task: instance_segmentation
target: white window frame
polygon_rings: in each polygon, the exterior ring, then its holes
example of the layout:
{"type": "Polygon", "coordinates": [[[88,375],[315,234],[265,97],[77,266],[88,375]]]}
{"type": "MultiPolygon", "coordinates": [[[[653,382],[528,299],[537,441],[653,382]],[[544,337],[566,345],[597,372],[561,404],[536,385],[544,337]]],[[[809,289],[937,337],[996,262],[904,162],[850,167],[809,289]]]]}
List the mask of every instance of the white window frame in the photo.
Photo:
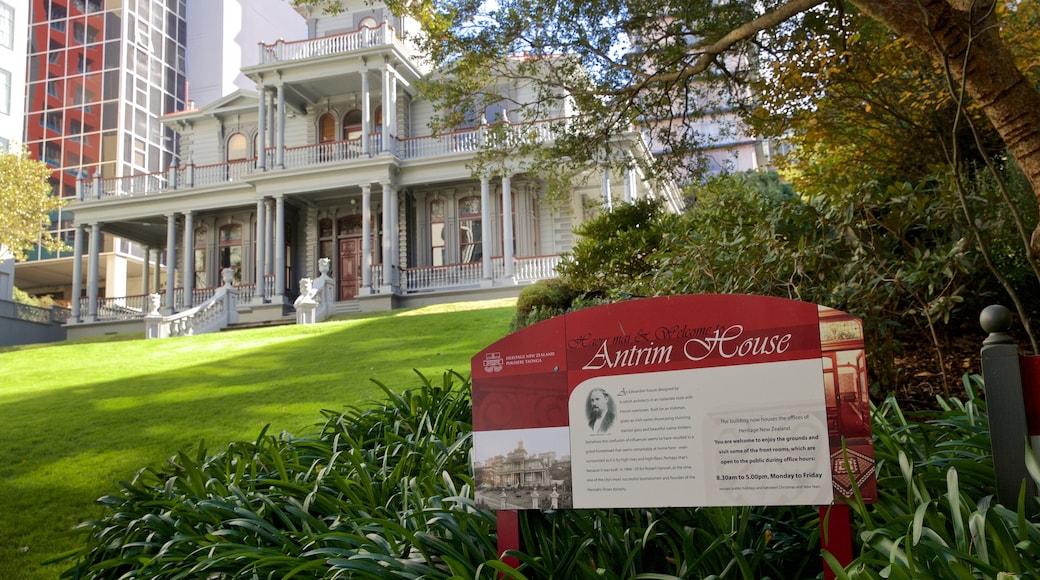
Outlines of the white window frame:
{"type": "Polygon", "coordinates": [[[0,2],[0,46],[7,48],[13,48],[14,26],[14,8],[4,2],[0,2]]]}
{"type": "Polygon", "coordinates": [[[0,68],[0,114],[7,115],[11,115],[11,103],[12,77],[10,72],[4,69],[0,68]]]}

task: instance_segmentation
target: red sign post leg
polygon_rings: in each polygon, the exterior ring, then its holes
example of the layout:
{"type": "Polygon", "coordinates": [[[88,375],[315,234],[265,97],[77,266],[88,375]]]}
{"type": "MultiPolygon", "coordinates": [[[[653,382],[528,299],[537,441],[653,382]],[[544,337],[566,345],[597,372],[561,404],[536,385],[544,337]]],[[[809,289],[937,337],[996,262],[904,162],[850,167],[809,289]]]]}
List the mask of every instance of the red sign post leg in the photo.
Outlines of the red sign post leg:
{"type": "Polygon", "coordinates": [[[497,510],[496,515],[497,521],[498,551],[500,559],[506,564],[515,568],[519,565],[519,560],[513,556],[505,557],[501,556],[508,550],[520,550],[520,538],[518,514],[517,510],[497,510]]]}
{"type": "MultiPolygon", "coordinates": [[[[822,549],[832,554],[842,566],[847,566],[853,561],[853,551],[851,529],[850,511],[848,505],[843,503],[837,503],[832,505],[819,507],[822,549]]],[[[825,580],[834,580],[835,575],[831,570],[829,565],[824,560],[823,567],[825,580]]]]}

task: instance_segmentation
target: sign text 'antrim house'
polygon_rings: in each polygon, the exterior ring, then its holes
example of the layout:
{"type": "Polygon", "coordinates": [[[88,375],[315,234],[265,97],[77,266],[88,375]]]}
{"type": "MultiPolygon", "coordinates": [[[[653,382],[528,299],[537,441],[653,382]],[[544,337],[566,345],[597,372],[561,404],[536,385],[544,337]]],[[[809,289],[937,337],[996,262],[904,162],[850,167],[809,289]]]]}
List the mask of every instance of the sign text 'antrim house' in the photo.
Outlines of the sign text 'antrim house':
{"type": "Polygon", "coordinates": [[[489,346],[473,359],[474,468],[479,500],[495,508],[585,508],[754,505],[826,505],[857,490],[869,502],[876,496],[862,324],[856,317],[826,307],[786,299],[738,295],[694,295],[637,300],[577,311],[525,328],[489,346]]]}

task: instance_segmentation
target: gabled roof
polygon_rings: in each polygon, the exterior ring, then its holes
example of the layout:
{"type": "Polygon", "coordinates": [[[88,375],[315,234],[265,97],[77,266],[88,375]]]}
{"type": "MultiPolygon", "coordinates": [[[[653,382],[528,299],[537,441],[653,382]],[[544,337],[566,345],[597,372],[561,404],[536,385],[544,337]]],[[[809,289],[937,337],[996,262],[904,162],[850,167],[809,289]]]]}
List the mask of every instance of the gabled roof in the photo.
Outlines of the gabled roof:
{"type": "Polygon", "coordinates": [[[258,105],[258,96],[256,91],[239,89],[205,105],[199,108],[171,113],[163,116],[162,120],[166,125],[191,124],[195,121],[208,118],[212,118],[241,113],[246,111],[253,112],[257,111],[258,105]]]}

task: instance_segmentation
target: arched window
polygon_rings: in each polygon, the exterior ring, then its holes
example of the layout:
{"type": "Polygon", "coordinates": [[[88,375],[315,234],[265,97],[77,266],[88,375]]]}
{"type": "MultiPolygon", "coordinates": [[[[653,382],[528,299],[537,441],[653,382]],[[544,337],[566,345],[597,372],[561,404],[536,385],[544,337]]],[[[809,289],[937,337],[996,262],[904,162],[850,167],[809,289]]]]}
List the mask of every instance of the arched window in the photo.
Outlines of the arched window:
{"type": "Polygon", "coordinates": [[[207,252],[208,230],[204,227],[197,227],[194,232],[194,239],[193,243],[194,251],[194,288],[207,288],[209,284],[206,259],[207,252]]]}
{"type": "Polygon", "coordinates": [[[464,263],[481,261],[482,257],[481,232],[481,205],[479,197],[473,196],[464,198],[459,201],[459,226],[460,262],[464,263]]]}
{"type": "Polygon", "coordinates": [[[374,17],[369,16],[362,19],[359,24],[358,29],[368,28],[373,29],[377,27],[377,23],[374,17]]]}
{"type": "Polygon", "coordinates": [[[240,132],[236,132],[229,137],[227,143],[227,151],[226,160],[230,162],[235,161],[244,160],[249,158],[248,143],[248,138],[240,132]]]}
{"type": "Polygon", "coordinates": [[[239,284],[241,280],[242,244],[242,225],[235,223],[220,226],[219,233],[219,242],[220,268],[233,268],[234,272],[234,283],[239,284]]]}
{"type": "Polygon", "coordinates": [[[359,139],[362,134],[362,114],[361,110],[355,109],[350,111],[345,115],[343,123],[343,138],[347,140],[352,140],[359,139]]]}
{"type": "Polygon", "coordinates": [[[505,101],[500,99],[487,105],[484,111],[484,117],[488,124],[492,124],[505,121],[508,122],[508,113],[505,101]]]}
{"type": "Polygon", "coordinates": [[[318,127],[318,138],[319,144],[336,140],[336,136],[335,125],[336,125],[335,116],[330,113],[325,113],[319,118],[318,127]]]}
{"type": "Polygon", "coordinates": [[[430,202],[431,237],[432,261],[432,266],[442,266],[447,264],[445,237],[445,201],[440,199],[436,199],[430,202]]]}

